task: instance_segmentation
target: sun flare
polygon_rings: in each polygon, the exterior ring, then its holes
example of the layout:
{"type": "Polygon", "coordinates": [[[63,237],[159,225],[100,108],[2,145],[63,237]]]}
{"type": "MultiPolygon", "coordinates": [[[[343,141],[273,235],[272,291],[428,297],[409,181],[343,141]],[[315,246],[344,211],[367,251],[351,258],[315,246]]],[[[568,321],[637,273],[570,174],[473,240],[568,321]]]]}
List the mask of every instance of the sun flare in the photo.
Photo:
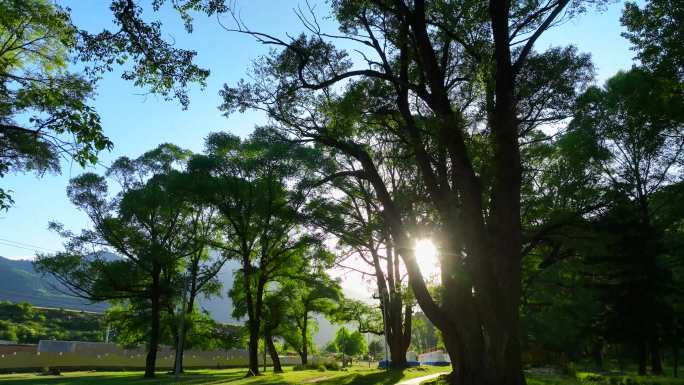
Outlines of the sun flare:
{"type": "Polygon", "coordinates": [[[439,278],[440,269],[439,264],[437,247],[435,245],[430,239],[424,238],[416,241],[415,246],[415,256],[421,272],[426,279],[434,280],[439,278]]]}

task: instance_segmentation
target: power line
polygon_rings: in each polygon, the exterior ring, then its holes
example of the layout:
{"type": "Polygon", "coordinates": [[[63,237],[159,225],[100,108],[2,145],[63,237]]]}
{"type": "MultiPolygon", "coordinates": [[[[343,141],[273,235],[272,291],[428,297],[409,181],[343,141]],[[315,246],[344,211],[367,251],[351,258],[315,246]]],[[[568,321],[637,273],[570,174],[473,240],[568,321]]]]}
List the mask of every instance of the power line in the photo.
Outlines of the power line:
{"type": "Polygon", "coordinates": [[[56,250],[39,246],[7,239],[0,238],[0,245],[8,246],[18,248],[39,252],[43,251],[44,252],[59,252],[56,250]]]}
{"type": "Polygon", "coordinates": [[[31,248],[14,245],[0,242],[0,245],[3,246],[7,246],[11,247],[18,248],[30,251],[38,252],[40,250],[33,249],[31,248]]]}
{"type": "Polygon", "coordinates": [[[16,241],[9,239],[0,238],[0,242],[9,243],[9,244],[23,247],[27,247],[36,250],[42,250],[46,251],[57,252],[57,250],[51,249],[49,248],[22,242],[16,241]]]}
{"type": "Polygon", "coordinates": [[[30,247],[38,249],[42,249],[50,251],[58,251],[53,249],[48,248],[18,241],[14,241],[9,239],[0,238],[0,241],[6,242],[23,246],[30,247]]]}

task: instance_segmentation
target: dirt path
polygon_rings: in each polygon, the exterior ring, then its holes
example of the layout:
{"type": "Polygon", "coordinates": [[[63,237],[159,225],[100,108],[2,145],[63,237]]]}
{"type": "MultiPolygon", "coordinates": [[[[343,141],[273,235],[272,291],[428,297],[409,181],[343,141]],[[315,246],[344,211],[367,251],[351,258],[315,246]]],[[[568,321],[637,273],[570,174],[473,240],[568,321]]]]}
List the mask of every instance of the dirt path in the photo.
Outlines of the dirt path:
{"type": "Polygon", "coordinates": [[[447,373],[448,372],[443,372],[441,373],[437,373],[420,377],[415,378],[397,383],[396,385],[418,385],[423,382],[429,380],[434,379],[442,375],[447,373]]]}

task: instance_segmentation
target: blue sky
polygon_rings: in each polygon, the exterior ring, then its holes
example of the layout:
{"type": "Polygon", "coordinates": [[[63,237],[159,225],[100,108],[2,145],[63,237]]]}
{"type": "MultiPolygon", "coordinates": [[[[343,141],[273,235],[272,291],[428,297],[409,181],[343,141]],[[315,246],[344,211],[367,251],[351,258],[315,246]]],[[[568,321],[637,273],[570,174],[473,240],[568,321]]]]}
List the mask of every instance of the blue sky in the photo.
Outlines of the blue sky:
{"type": "MultiPolygon", "coordinates": [[[[207,86],[203,91],[196,87],[191,90],[191,103],[188,110],[183,111],[177,103],[166,101],[154,96],[142,96],[144,91],[121,79],[120,72],[107,73],[98,86],[98,93],[93,103],[100,114],[105,132],[115,144],[111,152],[101,154],[101,163],[106,164],[123,155],[135,157],[161,143],[170,142],[194,151],[200,151],[206,134],[213,131],[225,130],[241,136],[248,135],[254,126],[266,122],[263,115],[251,112],[224,118],[217,108],[220,102],[218,91],[224,83],[234,84],[245,75],[252,60],[267,52],[267,48],[256,43],[250,37],[224,31],[215,18],[196,17],[194,32],[190,35],[185,34],[179,18],[170,10],[162,10],[156,17],[163,22],[165,32],[176,40],[179,47],[197,50],[197,63],[211,71],[207,86]]],[[[77,165],[64,164],[62,174],[37,177],[33,174],[10,174],[0,181],[2,187],[13,190],[15,205],[6,213],[0,213],[0,256],[11,258],[33,258],[36,251],[55,251],[61,248],[62,239],[47,230],[48,221],[57,220],[75,231],[88,226],[87,218],[68,201],[65,191],[69,179],[85,171],[77,165]]],[[[576,45],[581,52],[591,53],[597,72],[597,82],[601,83],[617,71],[631,67],[633,55],[626,40],[621,37],[622,28],[619,22],[623,2],[610,4],[604,12],[592,11],[545,34],[537,44],[536,49],[541,51],[550,46],[576,45]]],[[[302,28],[293,10],[304,1],[274,0],[252,0],[238,2],[243,19],[251,29],[283,36],[287,33],[297,35],[302,28]]],[[[74,22],[80,27],[92,31],[97,31],[112,24],[107,0],[62,0],[58,2],[71,7],[74,22]]],[[[324,28],[334,28],[332,21],[321,18],[324,28]]],[[[325,11],[325,5],[318,5],[319,11],[325,11]]]]}

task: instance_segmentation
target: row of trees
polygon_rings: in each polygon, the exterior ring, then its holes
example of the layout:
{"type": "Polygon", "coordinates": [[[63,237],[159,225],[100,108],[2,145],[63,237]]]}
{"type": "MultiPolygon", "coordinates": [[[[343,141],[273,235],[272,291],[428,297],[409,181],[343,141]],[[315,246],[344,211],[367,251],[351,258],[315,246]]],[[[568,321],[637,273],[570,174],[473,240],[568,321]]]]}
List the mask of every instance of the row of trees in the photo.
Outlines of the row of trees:
{"type": "Polygon", "coordinates": [[[530,179],[535,187],[522,199],[530,214],[523,222],[541,230],[531,241],[525,263],[522,306],[523,328],[528,348],[543,347],[549,352],[575,360],[583,356],[591,357],[597,367],[603,368],[605,353],[617,359],[621,366],[630,361],[636,362],[640,373],[662,374],[664,349],[669,346],[676,376],[681,342],[682,257],[681,252],[683,214],[681,210],[684,112],[682,52],[673,40],[682,37],[682,5],[652,0],[642,9],[628,2],[621,20],[639,60],[639,65],[610,77],[603,87],[591,86],[574,102],[572,120],[553,145],[536,146],[538,152],[530,162],[535,171],[530,179]]]}
{"type": "MultiPolygon", "coordinates": [[[[164,145],[136,159],[121,158],[102,176],[86,174],[71,181],[68,197],[92,219],[93,228],[76,235],[54,222],[50,226],[68,240],[67,251],[57,258],[41,257],[36,266],[55,275],[77,295],[98,301],[108,300],[116,306],[109,312],[110,323],[122,331],[121,343],[134,344],[148,340],[148,376],[160,341],[177,344],[185,332],[192,329],[197,345],[225,337],[228,345],[236,343],[233,331],[227,332],[196,309],[196,297],[215,295],[222,291],[216,275],[229,258],[240,260],[244,274],[237,277],[231,295],[237,305],[233,317],[247,317],[250,330],[251,370],[256,373],[256,343],[262,334],[273,348],[272,336],[280,336],[307,361],[312,328],[311,312],[329,313],[340,294],[338,286],[324,273],[332,258],[321,246],[321,238],[306,236],[281,245],[278,240],[301,225],[306,192],[297,197],[282,186],[286,179],[299,178],[297,166],[281,157],[293,146],[276,146],[262,138],[246,144],[217,134],[208,140],[206,159],[191,172],[204,178],[201,187],[190,174],[190,153],[172,145],[164,145]],[[240,155],[260,147],[270,147],[263,156],[242,159],[240,155]],[[247,190],[272,192],[271,196],[258,197],[247,190]],[[264,244],[264,258],[243,257],[258,252],[264,244]],[[225,243],[233,237],[244,236],[243,244],[225,243]],[[306,286],[291,284],[292,278],[308,280],[306,286]],[[264,288],[274,282],[280,288],[271,294],[264,288]],[[253,207],[252,217],[244,218],[243,207],[253,207]],[[265,326],[248,319],[269,319],[265,326]],[[122,259],[112,258],[104,249],[115,252],[122,259]],[[281,298],[301,299],[283,305],[281,298]],[[322,260],[320,265],[310,263],[311,256],[322,260]],[[115,195],[106,194],[113,180],[115,195]],[[252,263],[261,270],[252,277],[252,263]],[[179,318],[187,319],[181,327],[179,318]],[[215,196],[207,197],[212,188],[215,196]],[[268,190],[275,183],[281,186],[268,190]]],[[[113,9],[121,32],[94,34],[81,30],[71,22],[68,10],[43,0],[3,2],[0,31],[3,43],[2,58],[3,106],[0,122],[2,131],[0,175],[15,171],[59,172],[61,158],[71,158],[83,165],[97,162],[97,153],[113,145],[103,134],[96,111],[87,104],[95,88],[97,77],[126,55],[139,61],[166,63],[155,71],[140,64],[137,70],[123,74],[128,79],[147,72],[143,83],[187,106],[186,86],[191,82],[202,82],[209,72],[191,64],[194,53],[163,44],[158,30],[138,22],[139,10],[132,2],[115,2],[113,9]],[[129,41],[154,41],[167,49],[163,57],[129,41]],[[67,66],[76,60],[86,70],[80,73],[69,72],[67,66]]],[[[320,219],[308,214],[309,225],[328,230],[339,228],[343,213],[332,206],[317,208],[320,219]]],[[[399,298],[399,313],[403,308],[390,270],[384,298],[399,298]]],[[[0,207],[8,209],[12,202],[10,190],[0,190],[0,207]]],[[[381,334],[383,329],[375,324],[373,332],[381,334]]],[[[368,314],[374,311],[366,306],[362,310],[368,314]]]]}
{"type": "MultiPolygon", "coordinates": [[[[607,347],[619,348],[616,355],[624,359],[627,354],[635,358],[643,375],[649,362],[653,373],[661,375],[663,344],[668,344],[676,353],[679,343],[681,280],[681,181],[683,101],[679,85],[641,68],[614,75],[603,88],[593,87],[583,94],[568,130],[553,148],[543,149],[555,152],[549,165],[552,171],[540,172],[537,177],[551,180],[553,188],[528,198],[537,210],[554,212],[542,226],[545,232],[534,240],[536,247],[530,251],[524,276],[523,316],[533,344],[539,344],[570,357],[576,357],[591,351],[598,366],[602,366],[602,356],[607,347]]],[[[537,220],[530,215],[531,224],[537,220]]]]}
{"type": "MultiPolygon", "coordinates": [[[[522,350],[543,339],[543,325],[572,323],[557,330],[593,337],[586,343],[632,346],[643,371],[648,357],[657,373],[664,340],[679,342],[679,283],[680,201],[684,111],[681,4],[664,0],[651,0],[643,9],[628,3],[622,20],[640,65],[609,80],[604,87],[594,87],[591,58],[572,47],[554,47],[538,53],[534,44],[548,30],[602,1],[341,1],[330,2],[330,10],[340,27],[337,33],[322,30],[314,12],[300,15],[307,33],[285,38],[248,30],[237,16],[233,32],[246,34],[276,49],[256,62],[251,80],[223,87],[221,109],[227,114],[252,108],[267,113],[273,127],[258,130],[247,142],[221,133],[208,138],[206,154],[189,158],[185,167],[173,168],[181,157],[152,162],[138,170],[138,160],[116,162],[109,175],[123,181],[120,195],[108,199],[103,178],[89,174],[73,181],[68,194],[92,217],[96,230],[68,236],[72,241],[62,259],[72,264],[43,265],[72,281],[82,281],[91,293],[100,293],[98,269],[113,276],[141,277],[144,286],[105,284],[123,298],[142,298],[150,304],[138,309],[152,312],[151,324],[178,295],[180,265],[202,246],[219,249],[221,256],[242,261],[232,295],[242,297],[236,315],[246,315],[250,336],[250,370],[255,374],[257,339],[292,322],[261,326],[267,310],[277,314],[279,301],[266,301],[269,290],[288,290],[285,278],[304,272],[316,277],[333,259],[322,247],[321,229],[335,236],[343,254],[355,254],[367,264],[363,272],[375,277],[393,363],[401,365],[411,334],[413,300],[437,329],[456,369],[449,380],[455,384],[523,384],[522,350]],[[414,249],[415,241],[428,235],[438,245],[441,271],[439,286],[435,288],[422,276],[414,249]],[[211,238],[176,230],[200,228],[201,217],[211,211],[221,222],[211,238]],[[125,262],[101,261],[84,244],[106,244],[125,257],[125,262]],[[592,317],[569,318],[580,310],[592,317]],[[403,282],[405,267],[410,292],[403,282]]],[[[192,64],[193,53],[176,49],[161,38],[159,23],[146,23],[140,4],[133,0],[113,0],[112,8],[119,31],[83,36],[84,58],[103,57],[106,65],[131,59],[134,70],[124,75],[137,84],[188,103],[184,90],[190,81],[202,82],[207,72],[192,64]]],[[[192,30],[192,11],[211,15],[234,12],[223,0],[171,2],[192,30]]],[[[377,318],[356,310],[352,317],[362,326],[377,327],[377,318]]],[[[308,306],[304,306],[299,336],[306,347],[308,306]]]]}
{"type": "Polygon", "coordinates": [[[210,322],[198,312],[197,297],[221,294],[222,285],[216,275],[228,260],[240,262],[229,294],[234,302],[233,317],[245,319],[249,337],[250,371],[255,374],[259,372],[257,356],[259,339],[263,336],[277,371],[280,367],[273,337],[280,336],[298,352],[306,364],[313,326],[312,314],[330,312],[341,295],[339,285],[325,273],[333,262],[332,255],[322,246],[323,237],[306,227],[305,214],[308,192],[295,186],[304,182],[309,173],[306,166],[315,154],[311,149],[279,141],[269,129],[259,129],[246,141],[227,134],[213,134],[207,138],[205,154],[192,154],[173,145],[165,144],[135,159],[119,158],[108,170],[105,176],[88,173],[72,179],[68,189],[69,199],[89,216],[93,227],[75,235],[55,222],[51,226],[67,239],[66,250],[56,255],[41,255],[34,263],[39,270],[53,275],[76,295],[95,301],[109,301],[119,305],[109,315],[127,330],[140,330],[129,342],[134,343],[144,336],[148,346],[146,376],[154,376],[157,348],[167,327],[173,336],[180,366],[187,330],[204,330],[196,324],[210,322]],[[116,181],[118,193],[110,195],[110,181],[116,181]],[[121,257],[112,257],[104,249],[121,257]]]}
{"type": "MultiPolygon", "coordinates": [[[[584,10],[578,2],[519,3],[513,2],[351,2],[342,1],[332,4],[342,33],[335,36],[320,30],[315,20],[308,21],[309,34],[284,40],[239,26],[235,30],[281,48],[253,68],[259,80],[223,88],[225,112],[254,108],[268,113],[285,137],[316,142],[337,165],[329,182],[358,187],[349,203],[368,224],[377,216],[381,235],[353,238],[383,242],[388,262],[395,250],[404,261],[415,300],[440,332],[452,360],[458,364],[450,380],[457,384],[522,384],[521,348],[533,345],[535,339],[551,340],[544,332],[556,320],[559,332],[570,332],[576,348],[586,336],[595,344],[608,343],[634,349],[642,374],[649,360],[654,373],[662,373],[661,344],[670,340],[676,352],[679,344],[681,206],[678,196],[682,180],[684,105],[681,50],[674,39],[681,36],[681,6],[654,0],[643,9],[628,4],[622,20],[641,64],[608,80],[604,87],[590,86],[594,71],[589,57],[568,46],[535,53],[533,44],[549,27],[584,10]],[[442,275],[439,290],[431,290],[421,274],[412,245],[426,232],[439,244],[442,275]],[[359,43],[362,57],[355,62],[334,43],[337,38],[359,43]],[[527,334],[522,341],[518,338],[521,309],[527,334]],[[597,301],[575,300],[575,291],[593,297],[597,301]],[[573,292],[555,290],[553,283],[573,292]]],[[[392,294],[385,294],[378,279],[385,305],[392,306],[392,294]]],[[[554,352],[562,352],[561,342],[556,342],[554,352]]]]}

